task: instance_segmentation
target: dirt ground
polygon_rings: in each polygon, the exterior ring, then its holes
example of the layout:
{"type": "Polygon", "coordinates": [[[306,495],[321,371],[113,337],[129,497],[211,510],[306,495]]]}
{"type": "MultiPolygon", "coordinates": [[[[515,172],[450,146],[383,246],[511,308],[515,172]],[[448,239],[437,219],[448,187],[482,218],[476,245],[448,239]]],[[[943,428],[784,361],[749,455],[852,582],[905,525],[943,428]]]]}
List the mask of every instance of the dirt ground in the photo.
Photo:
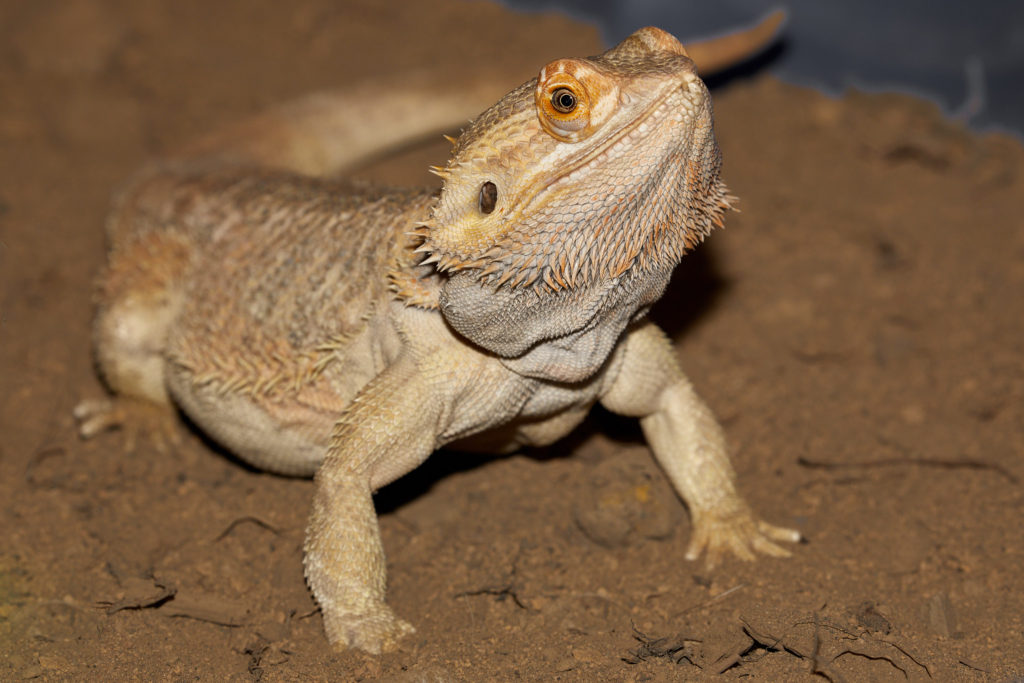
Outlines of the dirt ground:
{"type": "MultiPolygon", "coordinates": [[[[653,316],[673,334],[686,371],[726,426],[743,495],[767,520],[800,528],[807,538],[788,560],[731,561],[711,572],[683,558],[690,525],[631,422],[598,411],[572,439],[542,451],[497,459],[442,452],[377,497],[389,567],[389,603],[419,630],[385,657],[330,652],[301,571],[301,546],[312,483],[250,471],[193,432],[167,455],[142,438],[129,453],[116,432],[81,443],[70,412],[77,400],[103,394],[90,359],[90,284],[104,257],[102,223],[113,188],[147,159],[227,122],[302,93],[426,64],[457,79],[468,65],[492,64],[495,78],[513,88],[551,58],[599,52],[596,31],[554,16],[524,16],[484,3],[411,3],[399,10],[377,2],[198,0],[0,2],[0,431],[0,680],[390,680],[677,680],[754,677],[761,680],[1019,680],[1024,674],[1024,492],[1024,150],[1013,139],[967,133],[925,103],[905,97],[852,95],[838,101],[761,76],[731,80],[714,91],[726,179],[742,203],[723,229],[686,260],[653,316]]],[[[366,170],[385,183],[431,183],[425,165],[444,162],[447,146],[441,141],[366,170]]]]}

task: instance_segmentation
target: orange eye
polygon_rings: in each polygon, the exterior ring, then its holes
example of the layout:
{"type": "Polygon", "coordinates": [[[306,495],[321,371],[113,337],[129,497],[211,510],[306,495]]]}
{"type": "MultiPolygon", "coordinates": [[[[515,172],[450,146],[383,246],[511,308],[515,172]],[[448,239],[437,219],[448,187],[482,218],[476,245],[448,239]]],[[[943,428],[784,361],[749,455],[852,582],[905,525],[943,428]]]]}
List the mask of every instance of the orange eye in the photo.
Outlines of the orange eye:
{"type": "Polygon", "coordinates": [[[547,132],[557,139],[566,142],[576,142],[586,137],[586,131],[590,123],[590,115],[591,105],[588,93],[584,85],[571,74],[563,72],[556,72],[546,77],[543,71],[535,95],[540,122],[547,132]]]}

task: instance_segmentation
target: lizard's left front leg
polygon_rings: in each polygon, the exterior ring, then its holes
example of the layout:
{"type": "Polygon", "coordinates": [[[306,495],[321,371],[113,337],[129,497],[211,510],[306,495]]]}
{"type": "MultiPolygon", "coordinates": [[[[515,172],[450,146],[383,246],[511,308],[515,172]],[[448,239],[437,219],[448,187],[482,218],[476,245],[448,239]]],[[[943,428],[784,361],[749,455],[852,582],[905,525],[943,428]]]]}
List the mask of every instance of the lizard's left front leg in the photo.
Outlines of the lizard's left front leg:
{"type": "Polygon", "coordinates": [[[305,567],[307,579],[321,610],[328,640],[334,648],[354,647],[375,654],[394,648],[401,637],[414,631],[411,625],[397,617],[385,602],[386,566],[372,495],[375,490],[420,465],[433,452],[442,403],[431,395],[431,387],[411,358],[403,358],[379,375],[359,393],[335,427],[327,455],[316,475],[316,486],[305,546],[305,567]]]}
{"type": "Polygon", "coordinates": [[[679,367],[671,343],[655,324],[647,322],[627,334],[618,351],[617,372],[601,399],[601,404],[616,414],[639,417],[644,434],[658,461],[689,510],[693,528],[686,558],[695,559],[706,549],[708,566],[714,566],[726,551],[746,560],[754,559],[755,551],[774,556],[789,556],[789,551],[778,545],[776,541],[798,542],[800,538],[798,531],[774,526],[756,518],[735,490],[735,475],[729,461],[723,433],[710,410],[697,395],[679,367]]]}

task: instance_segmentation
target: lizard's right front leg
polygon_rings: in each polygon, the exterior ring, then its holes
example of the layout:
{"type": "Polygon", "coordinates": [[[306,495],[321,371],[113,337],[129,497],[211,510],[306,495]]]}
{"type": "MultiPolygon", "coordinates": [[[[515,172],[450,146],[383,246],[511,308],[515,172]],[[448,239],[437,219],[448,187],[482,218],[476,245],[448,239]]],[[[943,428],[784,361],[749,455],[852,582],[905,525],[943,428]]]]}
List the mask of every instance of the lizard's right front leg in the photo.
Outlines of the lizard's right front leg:
{"type": "Polygon", "coordinates": [[[385,559],[371,493],[420,465],[433,452],[442,408],[429,383],[411,358],[401,359],[378,376],[358,394],[335,427],[328,452],[316,476],[316,487],[305,545],[305,572],[312,591],[321,608],[327,638],[335,649],[354,647],[374,654],[393,649],[400,638],[415,629],[395,615],[385,602],[386,580],[385,559]]]}

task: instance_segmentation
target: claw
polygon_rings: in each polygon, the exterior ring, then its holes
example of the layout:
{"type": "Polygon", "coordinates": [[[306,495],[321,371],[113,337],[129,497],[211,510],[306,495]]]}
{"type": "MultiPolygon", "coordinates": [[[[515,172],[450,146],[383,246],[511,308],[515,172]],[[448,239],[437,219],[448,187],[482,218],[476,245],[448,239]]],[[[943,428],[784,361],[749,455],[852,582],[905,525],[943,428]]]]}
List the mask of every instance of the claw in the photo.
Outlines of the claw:
{"type": "Polygon", "coordinates": [[[73,416],[78,423],[78,431],[81,439],[90,439],[107,430],[120,429],[124,432],[124,446],[126,451],[133,452],[142,436],[150,441],[158,452],[165,453],[181,443],[181,433],[173,410],[167,406],[129,397],[119,396],[112,399],[85,399],[78,403],[72,411],[73,416]]]}
{"type": "Polygon", "coordinates": [[[379,654],[396,649],[401,638],[415,632],[414,626],[399,618],[385,604],[378,604],[366,614],[352,614],[334,615],[324,612],[324,624],[328,639],[332,646],[339,651],[351,648],[360,649],[371,654],[379,654]]]}
{"type": "Polygon", "coordinates": [[[78,403],[72,411],[74,417],[78,423],[78,430],[82,439],[89,439],[106,430],[119,427],[123,423],[124,417],[123,413],[115,408],[113,401],[106,399],[87,399],[78,403]]]}
{"type": "Polygon", "coordinates": [[[707,570],[713,569],[725,555],[731,554],[744,561],[754,561],[758,553],[774,557],[789,557],[791,552],[775,542],[795,543],[801,541],[801,534],[796,530],[775,526],[754,518],[753,514],[745,507],[726,514],[707,512],[694,519],[694,531],[686,552],[687,560],[695,560],[704,552],[707,570]]]}

